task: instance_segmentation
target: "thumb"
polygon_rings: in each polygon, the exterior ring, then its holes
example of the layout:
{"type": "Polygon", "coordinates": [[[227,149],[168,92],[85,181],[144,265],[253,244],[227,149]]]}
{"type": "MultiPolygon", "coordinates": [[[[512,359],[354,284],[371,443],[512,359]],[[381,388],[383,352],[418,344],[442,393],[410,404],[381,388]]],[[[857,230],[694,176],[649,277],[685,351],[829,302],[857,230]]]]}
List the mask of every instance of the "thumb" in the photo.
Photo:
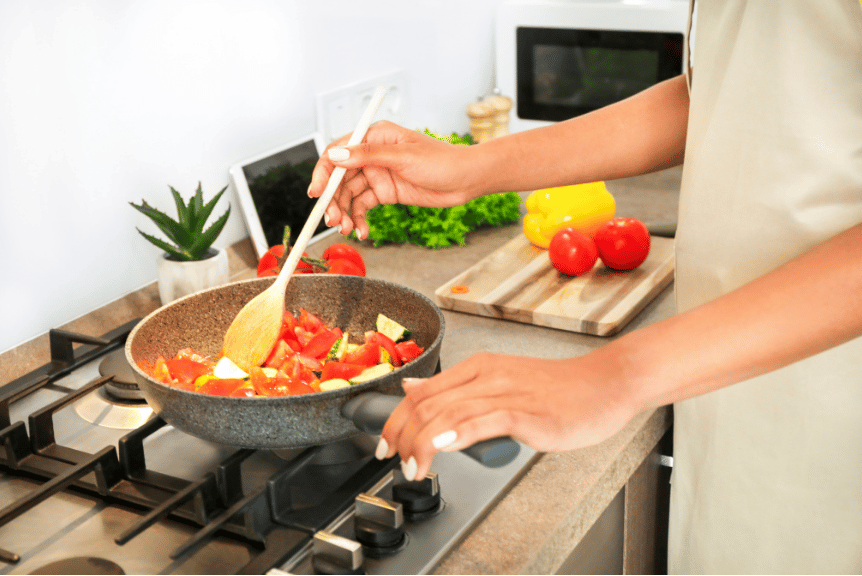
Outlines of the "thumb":
{"type": "Polygon", "coordinates": [[[397,170],[401,168],[405,159],[403,150],[398,150],[398,145],[378,144],[365,142],[352,146],[337,146],[330,148],[327,152],[329,160],[335,165],[350,169],[360,168],[371,165],[397,170]]]}

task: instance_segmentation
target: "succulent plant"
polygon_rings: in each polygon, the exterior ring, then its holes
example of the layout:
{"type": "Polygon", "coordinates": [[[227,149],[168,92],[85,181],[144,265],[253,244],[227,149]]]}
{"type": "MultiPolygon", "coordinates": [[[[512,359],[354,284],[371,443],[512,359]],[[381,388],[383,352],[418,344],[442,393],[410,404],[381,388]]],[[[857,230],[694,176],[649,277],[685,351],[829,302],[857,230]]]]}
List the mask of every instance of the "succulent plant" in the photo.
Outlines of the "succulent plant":
{"type": "Polygon", "coordinates": [[[230,205],[225,213],[206,229],[204,227],[216,204],[226,190],[226,186],[205,204],[200,181],[195,193],[186,204],[181,195],[173,187],[169,187],[174,198],[178,215],[178,221],[149,205],[143,199],[140,205],[130,202],[130,205],[140,212],[149,217],[174,245],[137,229],[139,233],[151,243],[167,252],[172,260],[191,261],[204,259],[213,243],[224,228],[230,213],[230,205]]]}

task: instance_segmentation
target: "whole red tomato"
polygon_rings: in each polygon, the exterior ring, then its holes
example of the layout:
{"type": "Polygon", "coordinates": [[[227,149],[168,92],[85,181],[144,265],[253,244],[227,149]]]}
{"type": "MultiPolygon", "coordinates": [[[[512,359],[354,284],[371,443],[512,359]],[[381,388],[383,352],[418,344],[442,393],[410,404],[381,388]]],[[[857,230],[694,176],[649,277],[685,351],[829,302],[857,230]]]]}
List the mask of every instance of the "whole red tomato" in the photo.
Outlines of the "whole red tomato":
{"type": "MultiPolygon", "coordinates": [[[[257,277],[277,276],[280,270],[280,260],[284,254],[284,245],[275,245],[268,250],[260,259],[258,264],[257,273],[257,277]]],[[[294,273],[313,273],[313,267],[309,264],[300,260],[298,263],[294,273]]],[[[308,257],[307,253],[303,253],[303,257],[308,257]]]]}
{"type": "Polygon", "coordinates": [[[366,272],[365,264],[361,255],[354,247],[347,244],[339,243],[335,243],[326,248],[322,256],[325,261],[332,261],[340,259],[349,261],[355,264],[361,273],[356,275],[364,276],[366,272]]]}
{"type": "Polygon", "coordinates": [[[339,258],[332,260],[326,260],[329,267],[328,273],[333,274],[353,275],[358,276],[364,276],[365,274],[364,268],[360,268],[355,262],[345,259],[339,258]]]}
{"type": "Polygon", "coordinates": [[[566,228],[556,233],[549,244],[549,255],[551,263],[559,272],[571,276],[576,276],[591,270],[597,260],[598,256],[596,245],[593,240],[584,234],[572,228],[566,228]]]}
{"type": "Polygon", "coordinates": [[[607,267],[618,270],[630,270],[642,264],[648,256],[650,249],[650,235],[645,225],[637,219],[628,217],[618,217],[606,223],[596,231],[594,238],[601,260],[607,267]]]}

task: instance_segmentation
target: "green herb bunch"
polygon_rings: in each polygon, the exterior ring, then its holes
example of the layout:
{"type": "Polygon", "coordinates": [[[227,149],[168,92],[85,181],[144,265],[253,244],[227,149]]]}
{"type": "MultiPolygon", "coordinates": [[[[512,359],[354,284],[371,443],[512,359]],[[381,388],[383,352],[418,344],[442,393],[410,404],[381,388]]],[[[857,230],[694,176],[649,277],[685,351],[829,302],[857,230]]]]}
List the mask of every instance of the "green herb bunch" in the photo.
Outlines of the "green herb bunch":
{"type": "Polygon", "coordinates": [[[169,186],[175,202],[178,215],[176,220],[148,204],[143,199],[139,206],[130,201],[130,205],[140,212],[149,217],[174,245],[137,229],[139,233],[151,243],[168,253],[171,259],[182,261],[194,261],[204,259],[212,245],[225,226],[230,213],[230,205],[225,213],[207,228],[204,227],[218,201],[226,190],[226,186],[205,204],[200,181],[195,193],[186,204],[179,192],[169,186]]]}
{"type": "MultiPolygon", "coordinates": [[[[517,222],[520,218],[520,196],[514,192],[506,192],[479,197],[461,206],[442,208],[419,207],[398,204],[390,205],[379,205],[368,211],[366,218],[369,228],[369,239],[375,247],[388,243],[408,243],[433,248],[444,248],[454,245],[464,245],[466,235],[481,226],[496,226],[517,222]]],[[[470,134],[441,136],[425,129],[424,133],[455,145],[470,145],[475,143],[470,134]]]]}

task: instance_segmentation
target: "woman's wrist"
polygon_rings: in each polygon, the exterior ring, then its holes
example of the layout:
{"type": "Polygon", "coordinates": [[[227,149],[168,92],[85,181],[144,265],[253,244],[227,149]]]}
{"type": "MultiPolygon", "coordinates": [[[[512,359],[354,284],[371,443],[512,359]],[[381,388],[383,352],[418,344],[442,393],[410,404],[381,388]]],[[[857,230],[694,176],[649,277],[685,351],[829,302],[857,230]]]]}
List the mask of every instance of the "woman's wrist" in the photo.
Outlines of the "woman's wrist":
{"type": "Polygon", "coordinates": [[[489,150],[487,143],[466,146],[459,150],[460,169],[462,176],[462,189],[465,195],[464,202],[489,194],[507,190],[501,189],[496,189],[494,185],[497,178],[495,174],[495,165],[498,160],[495,156],[493,150],[489,150]]]}
{"type": "Polygon", "coordinates": [[[653,346],[642,338],[640,332],[634,332],[610,343],[596,350],[597,360],[608,367],[608,389],[613,396],[613,400],[621,409],[632,417],[646,410],[657,408],[665,404],[661,399],[661,391],[657,389],[658,384],[653,361],[656,357],[658,350],[650,351],[653,346]]]}

